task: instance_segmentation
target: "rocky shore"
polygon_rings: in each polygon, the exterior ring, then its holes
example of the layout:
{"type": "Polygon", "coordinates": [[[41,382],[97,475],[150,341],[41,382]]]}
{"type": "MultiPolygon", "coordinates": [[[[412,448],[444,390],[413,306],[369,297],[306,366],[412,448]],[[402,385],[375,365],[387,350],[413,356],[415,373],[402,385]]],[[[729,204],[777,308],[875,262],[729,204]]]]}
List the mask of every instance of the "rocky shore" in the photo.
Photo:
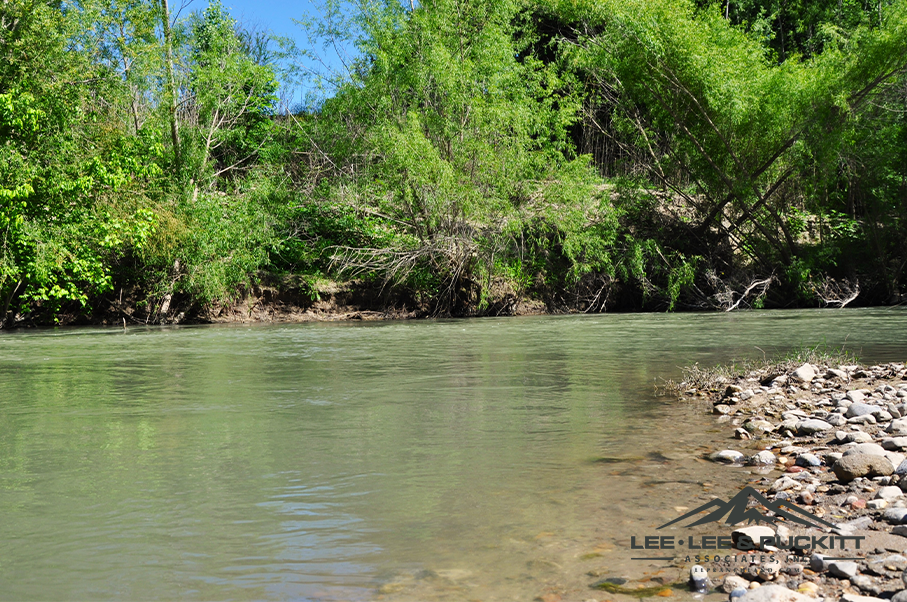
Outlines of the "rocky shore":
{"type": "Polygon", "coordinates": [[[734,533],[736,563],[711,586],[742,602],[846,601],[850,602],[907,601],[907,427],[907,369],[900,363],[870,366],[809,363],[798,365],[788,363],[750,370],[737,377],[719,376],[699,380],[683,394],[708,398],[717,420],[732,427],[737,442],[708,455],[710,460],[735,466],[760,467],[765,475],[753,485],[769,502],[769,509],[752,500],[750,506],[775,522],[740,528],[734,533]],[[786,506],[800,508],[827,525],[823,529],[778,519],[778,509],[786,506]],[[761,553],[739,551],[740,534],[752,535],[761,553]]]}

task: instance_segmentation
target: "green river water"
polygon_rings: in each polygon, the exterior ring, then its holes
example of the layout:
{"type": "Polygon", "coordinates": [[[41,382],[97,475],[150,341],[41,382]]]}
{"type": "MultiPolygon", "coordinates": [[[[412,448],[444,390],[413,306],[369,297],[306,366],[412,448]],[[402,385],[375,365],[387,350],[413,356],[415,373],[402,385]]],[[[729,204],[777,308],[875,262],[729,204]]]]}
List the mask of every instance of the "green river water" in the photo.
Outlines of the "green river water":
{"type": "Polygon", "coordinates": [[[711,314],[641,314],[394,322],[110,329],[85,328],[0,333],[0,600],[94,600],[173,599],[202,600],[529,600],[554,590],[566,601],[595,598],[588,586],[599,577],[656,569],[631,564],[625,539],[676,515],[675,505],[692,506],[708,492],[734,491],[750,474],[700,460],[704,452],[731,441],[702,402],[680,402],[654,396],[655,385],[694,361],[706,364],[809,344],[845,345],[869,362],[907,359],[907,311],[894,309],[711,314]]]}

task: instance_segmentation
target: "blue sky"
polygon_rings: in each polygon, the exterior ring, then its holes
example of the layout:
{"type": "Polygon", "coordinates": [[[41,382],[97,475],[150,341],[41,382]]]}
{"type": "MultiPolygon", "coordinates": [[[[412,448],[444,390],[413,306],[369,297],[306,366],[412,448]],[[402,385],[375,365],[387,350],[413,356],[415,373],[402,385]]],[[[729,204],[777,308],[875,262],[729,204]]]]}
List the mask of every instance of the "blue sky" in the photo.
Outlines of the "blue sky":
{"type": "MultiPolygon", "coordinates": [[[[318,3],[305,0],[297,2],[280,2],[272,0],[220,0],[232,16],[243,25],[256,29],[269,30],[277,35],[293,39],[299,48],[307,48],[309,43],[304,32],[293,20],[318,18],[318,3]]],[[[317,52],[326,62],[330,68],[335,69],[341,66],[335,53],[320,47],[310,49],[317,52]]],[[[208,6],[209,0],[192,0],[184,9],[184,15],[190,12],[203,10],[208,6]]],[[[295,101],[301,101],[304,88],[296,90],[295,101]]]]}

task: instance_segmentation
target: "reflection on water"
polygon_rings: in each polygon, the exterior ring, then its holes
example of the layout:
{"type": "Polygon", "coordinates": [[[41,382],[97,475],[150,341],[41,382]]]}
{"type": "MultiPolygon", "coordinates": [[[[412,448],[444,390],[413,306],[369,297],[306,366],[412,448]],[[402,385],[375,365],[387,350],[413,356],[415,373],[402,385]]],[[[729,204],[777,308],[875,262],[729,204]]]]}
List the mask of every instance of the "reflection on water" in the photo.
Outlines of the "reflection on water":
{"type": "Polygon", "coordinates": [[[671,404],[653,396],[654,385],[690,362],[708,363],[819,342],[846,345],[871,361],[906,359],[904,310],[849,310],[726,314],[616,315],[351,324],[115,329],[66,329],[2,334],[0,348],[0,599],[214,599],[413,600],[440,599],[527,600],[554,588],[580,600],[588,598],[592,574],[618,575],[641,569],[626,560],[626,538],[674,516],[674,509],[740,487],[749,474],[701,462],[701,452],[726,437],[700,404],[671,404]]]}

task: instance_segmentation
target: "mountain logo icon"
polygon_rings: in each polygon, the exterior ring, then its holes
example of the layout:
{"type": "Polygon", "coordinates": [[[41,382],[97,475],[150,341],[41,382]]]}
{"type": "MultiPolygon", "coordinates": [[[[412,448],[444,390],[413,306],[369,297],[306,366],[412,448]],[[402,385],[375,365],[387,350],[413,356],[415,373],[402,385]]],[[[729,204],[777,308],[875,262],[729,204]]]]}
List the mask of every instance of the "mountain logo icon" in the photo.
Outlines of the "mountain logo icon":
{"type": "Polygon", "coordinates": [[[802,525],[820,528],[837,528],[834,524],[827,522],[785,500],[771,502],[755,489],[747,486],[727,502],[717,499],[711,501],[687,513],[680,517],[662,525],[657,529],[661,529],[693,517],[705,511],[711,511],[707,515],[685,526],[690,527],[719,521],[727,514],[725,524],[734,525],[744,522],[748,524],[753,523],[775,524],[779,518],[802,525]],[[754,507],[747,508],[751,498],[775,515],[770,517],[762,513],[754,507]]]}

